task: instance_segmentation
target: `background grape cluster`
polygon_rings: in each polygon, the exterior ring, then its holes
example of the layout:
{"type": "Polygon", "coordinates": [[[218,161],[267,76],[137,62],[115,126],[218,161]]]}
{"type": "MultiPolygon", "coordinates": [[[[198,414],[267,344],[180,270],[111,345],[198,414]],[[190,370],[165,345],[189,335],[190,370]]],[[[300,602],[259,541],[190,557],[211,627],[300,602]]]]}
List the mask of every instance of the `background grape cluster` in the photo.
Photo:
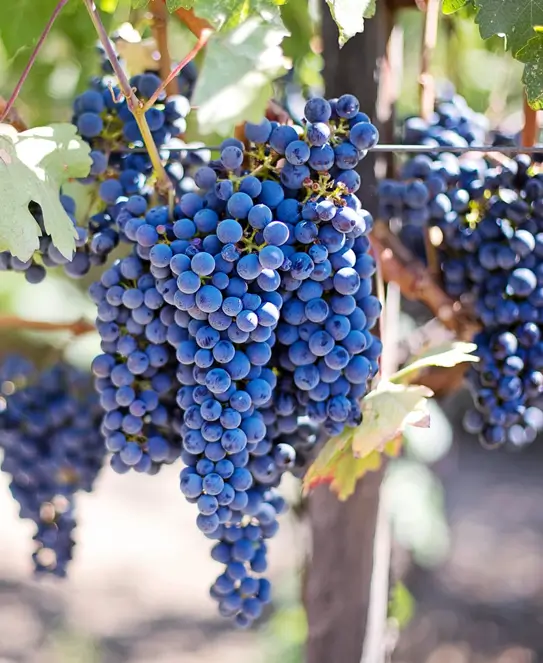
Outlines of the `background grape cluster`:
{"type": "MultiPolygon", "coordinates": [[[[491,157],[475,154],[457,156],[451,153],[433,153],[419,154],[407,160],[401,169],[399,180],[383,180],[379,188],[381,217],[391,223],[406,245],[422,259],[426,260],[428,245],[425,237],[435,240],[445,291],[469,307],[483,329],[474,339],[480,361],[467,372],[467,381],[474,398],[474,410],[467,412],[464,421],[467,431],[477,434],[484,447],[495,448],[508,444],[516,448],[532,443],[543,426],[541,399],[543,392],[543,346],[541,337],[543,285],[542,257],[543,185],[539,162],[525,155],[493,162],[491,157]]],[[[429,146],[465,146],[485,143],[485,125],[469,110],[461,97],[455,96],[450,103],[437,103],[435,118],[429,123],[413,117],[405,123],[405,142],[429,146]]],[[[504,135],[497,140],[503,144],[504,135]]]]}
{"type": "Polygon", "coordinates": [[[0,447],[4,453],[1,469],[10,476],[10,490],[20,509],[20,518],[31,519],[36,525],[34,558],[35,572],[65,576],[68,562],[72,559],[73,533],[75,525],[75,495],[80,491],[90,492],[103,463],[106,450],[99,430],[101,413],[90,375],[63,363],[41,372],[24,358],[12,355],[0,365],[0,447]]]}

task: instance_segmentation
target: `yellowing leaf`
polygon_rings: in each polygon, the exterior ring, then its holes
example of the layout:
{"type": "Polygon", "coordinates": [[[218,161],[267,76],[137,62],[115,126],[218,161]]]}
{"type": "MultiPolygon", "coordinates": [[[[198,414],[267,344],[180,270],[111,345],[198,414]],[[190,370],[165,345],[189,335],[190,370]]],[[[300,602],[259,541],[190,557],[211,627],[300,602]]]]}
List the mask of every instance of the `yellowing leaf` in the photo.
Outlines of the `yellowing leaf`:
{"type": "Polygon", "coordinates": [[[89,145],[77,136],[75,127],[71,124],[61,124],[31,129],[19,134],[9,125],[0,124],[0,198],[2,202],[0,209],[0,250],[8,250],[21,260],[28,260],[39,246],[40,229],[28,208],[30,201],[39,204],[42,210],[45,230],[51,236],[53,243],[65,257],[71,258],[75,247],[76,232],[72,222],[60,203],[59,196],[61,185],[72,177],[84,177],[89,174],[91,163],[89,145]]]}
{"type": "Polygon", "coordinates": [[[362,458],[376,450],[381,451],[385,445],[398,437],[407,425],[429,426],[429,421],[426,405],[426,400],[434,394],[429,388],[419,385],[398,385],[388,382],[381,382],[378,387],[367,395],[362,402],[363,422],[354,432],[352,442],[353,456],[362,458]]]}
{"type": "Polygon", "coordinates": [[[429,352],[424,354],[410,364],[391,376],[390,381],[397,383],[405,382],[408,377],[411,382],[414,374],[425,368],[435,366],[451,368],[461,363],[468,362],[478,362],[479,358],[472,354],[477,348],[476,344],[461,342],[451,342],[443,345],[437,348],[432,348],[429,352]]]}
{"type": "MultiPolygon", "coordinates": [[[[375,471],[381,467],[381,455],[377,452],[370,454],[362,459],[353,458],[351,447],[347,449],[337,450],[331,454],[329,448],[327,462],[321,456],[322,452],[308,470],[303,481],[303,488],[306,493],[322,484],[328,484],[331,490],[336,493],[340,500],[345,500],[353,494],[358,480],[369,471],[375,471]]],[[[325,447],[329,446],[330,440],[325,447]]]]}

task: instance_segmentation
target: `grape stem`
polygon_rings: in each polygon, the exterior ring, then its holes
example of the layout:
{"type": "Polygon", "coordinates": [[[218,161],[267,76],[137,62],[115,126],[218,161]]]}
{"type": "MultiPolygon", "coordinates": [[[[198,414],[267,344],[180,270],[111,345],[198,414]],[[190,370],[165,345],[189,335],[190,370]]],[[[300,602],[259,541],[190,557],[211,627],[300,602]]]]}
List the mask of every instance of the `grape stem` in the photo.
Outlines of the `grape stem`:
{"type": "Polygon", "coordinates": [[[91,323],[83,319],[67,323],[59,323],[25,319],[14,315],[2,315],[0,318],[0,329],[5,329],[22,330],[51,332],[66,331],[70,332],[76,336],[95,331],[95,326],[91,323]]]}
{"type": "Polygon", "coordinates": [[[120,88],[137,123],[144,143],[152,163],[158,187],[166,196],[172,185],[163,164],[157,147],[154,141],[145,116],[146,106],[139,100],[130,84],[126,74],[121,66],[95,4],[93,0],[83,0],[92,22],[109,61],[118,79],[120,88]]]}
{"type": "Polygon", "coordinates": [[[53,12],[37,42],[25,67],[10,97],[6,103],[3,110],[0,115],[0,122],[4,122],[13,106],[27,77],[35,62],[41,48],[51,30],[56,19],[69,0],[59,0],[53,12]]]}
{"type": "Polygon", "coordinates": [[[154,93],[143,106],[143,112],[144,112],[153,106],[161,94],[176,77],[183,68],[196,57],[198,53],[206,44],[213,31],[208,28],[204,28],[200,34],[197,42],[195,45],[183,59],[171,70],[166,78],[154,93]]]}

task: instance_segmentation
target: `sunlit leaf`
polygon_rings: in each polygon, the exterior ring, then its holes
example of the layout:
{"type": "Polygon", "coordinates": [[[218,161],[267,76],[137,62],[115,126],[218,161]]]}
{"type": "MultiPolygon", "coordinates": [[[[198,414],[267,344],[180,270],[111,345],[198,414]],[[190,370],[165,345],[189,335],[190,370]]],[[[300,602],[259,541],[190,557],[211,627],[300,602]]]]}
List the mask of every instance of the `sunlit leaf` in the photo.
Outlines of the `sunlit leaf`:
{"type": "Polygon", "coordinates": [[[468,0],[443,0],[442,6],[442,10],[444,14],[451,14],[457,11],[463,7],[467,4],[468,0]]]}
{"type": "Polygon", "coordinates": [[[533,41],[543,23],[543,4],[537,0],[474,0],[477,11],[476,20],[480,29],[481,35],[485,40],[495,35],[503,36],[507,47],[515,58],[525,63],[525,69],[523,77],[529,102],[532,107],[537,109],[543,107],[543,45],[539,39],[533,41]]]}
{"type": "Polygon", "coordinates": [[[474,343],[457,342],[455,341],[441,346],[432,348],[417,359],[391,376],[390,381],[397,383],[409,381],[413,381],[413,375],[423,369],[431,367],[442,367],[451,368],[461,363],[470,362],[478,362],[479,358],[473,354],[477,347],[474,343]]]}
{"type": "Polygon", "coordinates": [[[363,32],[365,19],[370,18],[375,14],[376,6],[376,0],[325,0],[328,6],[339,31],[339,43],[341,47],[352,37],[356,34],[363,32]]]}
{"type": "Polygon", "coordinates": [[[287,31],[281,23],[267,23],[257,18],[252,18],[233,30],[215,35],[209,40],[203,65],[199,74],[192,102],[198,108],[197,113],[199,129],[202,134],[208,134],[214,132],[225,135],[231,132],[234,126],[242,121],[259,121],[264,114],[267,103],[272,95],[272,81],[283,72],[283,56],[280,44],[287,31]]]}
{"type": "Polygon", "coordinates": [[[0,210],[0,250],[7,250],[22,260],[28,260],[39,246],[40,228],[27,207],[32,200],[42,208],[45,231],[51,236],[53,243],[65,257],[71,258],[75,247],[76,232],[71,220],[64,210],[59,200],[60,186],[70,178],[85,177],[90,171],[89,145],[78,137],[73,124],[59,124],[29,130],[18,134],[10,125],[0,125],[0,196],[2,203],[0,210]]]}
{"type": "Polygon", "coordinates": [[[363,423],[355,429],[352,438],[352,448],[354,456],[362,458],[376,450],[381,451],[384,446],[402,435],[404,429],[407,425],[429,427],[429,418],[427,410],[427,400],[434,394],[429,388],[419,385],[399,385],[384,381],[380,383],[377,388],[368,394],[362,401],[363,423]]]}

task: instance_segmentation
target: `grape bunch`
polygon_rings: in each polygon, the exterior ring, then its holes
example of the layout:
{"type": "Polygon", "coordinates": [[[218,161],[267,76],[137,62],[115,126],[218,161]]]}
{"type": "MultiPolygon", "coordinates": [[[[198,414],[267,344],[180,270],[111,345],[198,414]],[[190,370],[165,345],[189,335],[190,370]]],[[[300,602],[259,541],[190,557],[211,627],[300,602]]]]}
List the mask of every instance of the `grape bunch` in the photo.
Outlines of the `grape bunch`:
{"type": "Polygon", "coordinates": [[[361,182],[354,168],[378,138],[376,130],[351,94],[336,100],[312,99],[306,106],[306,122],[299,130],[269,121],[246,125],[246,144],[231,138],[221,144],[220,158],[197,170],[193,179],[199,190],[183,194],[171,213],[167,207],[149,207],[142,196],[130,196],[116,220],[133,253],[115,263],[90,290],[98,309],[98,325],[103,353],[92,362],[104,414],[102,427],[115,471],[137,470],[154,474],[158,465],[180,457],[185,465],[180,478],[181,492],[198,509],[197,527],[216,542],[212,555],[226,567],[210,591],[221,612],[244,628],[258,618],[269,597],[269,583],[255,576],[266,571],[267,540],[275,535],[285,503],[276,490],[284,473],[302,467],[287,433],[297,430],[291,441],[306,453],[315,442],[314,427],[303,422],[322,423],[329,436],[361,423],[360,401],[377,371],[380,343],[370,332],[380,313],[379,301],[371,294],[371,277],[375,269],[367,238],[373,221],[354,194],[361,182]]]}
{"type": "Polygon", "coordinates": [[[419,117],[407,118],[404,123],[402,139],[405,144],[428,146],[428,153],[415,155],[406,160],[402,165],[397,179],[384,179],[378,184],[379,207],[379,218],[390,222],[406,246],[421,260],[426,261],[424,237],[425,229],[457,214],[467,212],[470,195],[464,188],[483,173],[487,166],[482,158],[474,157],[465,158],[446,152],[434,153],[430,148],[440,146],[465,147],[484,143],[488,127],[485,117],[469,109],[465,100],[451,90],[436,101],[434,116],[427,121],[419,117]]]}
{"type": "Polygon", "coordinates": [[[484,329],[475,339],[480,360],[468,373],[468,383],[473,394],[476,410],[467,413],[465,419],[466,430],[478,434],[483,445],[493,449],[506,443],[519,448],[533,441],[542,426],[540,409],[543,392],[543,340],[540,333],[543,320],[543,206],[543,179],[526,155],[520,156],[499,166],[487,168],[482,179],[473,181],[476,186],[465,189],[470,197],[469,212],[444,220],[438,225],[444,236],[440,249],[445,290],[453,297],[459,297],[472,306],[484,329]]]}
{"type": "MultiPolygon", "coordinates": [[[[126,100],[117,88],[109,87],[107,78],[98,78],[93,81],[92,87],[84,92],[75,99],[73,121],[82,137],[91,145],[92,165],[88,182],[95,180],[99,183],[98,192],[101,200],[107,205],[115,204],[119,197],[145,193],[146,180],[152,172],[152,165],[148,153],[130,149],[143,147],[143,138],[138,124],[126,100]]],[[[190,104],[186,98],[180,95],[166,99],[164,92],[154,105],[146,111],[145,117],[155,143],[160,148],[186,129],[186,117],[190,110],[190,104]]],[[[143,103],[153,96],[162,83],[155,73],[145,73],[133,77],[129,82],[143,103]]]]}
{"type": "Polygon", "coordinates": [[[0,446],[5,454],[0,468],[10,476],[10,491],[19,505],[21,518],[30,519],[36,524],[33,559],[36,572],[64,576],[72,555],[75,520],[75,496],[78,491],[91,491],[105,455],[104,441],[99,431],[100,409],[90,376],[61,362],[40,374],[30,362],[16,356],[11,356],[0,365],[0,446]]]}

